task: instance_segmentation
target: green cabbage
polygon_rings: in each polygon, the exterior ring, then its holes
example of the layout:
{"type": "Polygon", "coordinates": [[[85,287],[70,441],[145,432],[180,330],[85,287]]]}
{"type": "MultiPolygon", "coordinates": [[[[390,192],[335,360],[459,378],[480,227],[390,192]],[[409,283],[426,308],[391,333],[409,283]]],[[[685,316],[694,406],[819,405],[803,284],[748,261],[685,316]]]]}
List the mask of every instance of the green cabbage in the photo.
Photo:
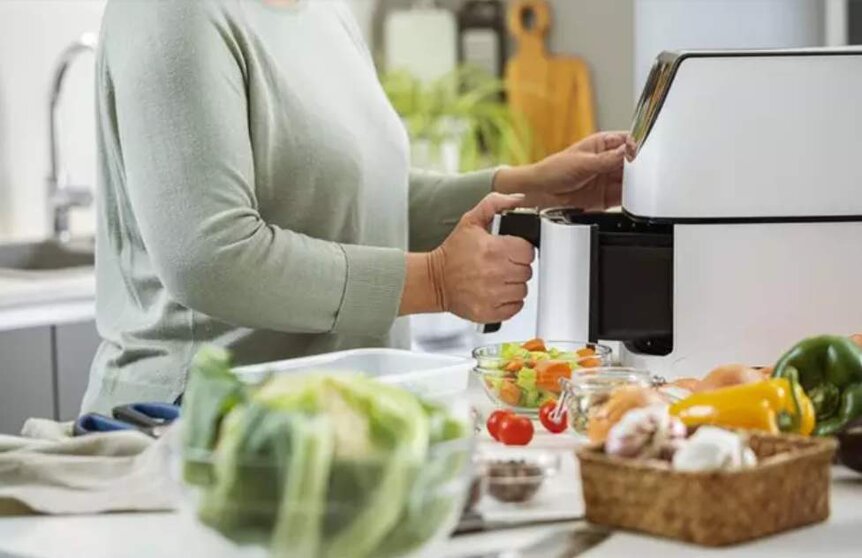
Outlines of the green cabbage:
{"type": "MultiPolygon", "coordinates": [[[[440,407],[423,401],[408,392],[358,375],[282,375],[270,378],[257,388],[246,388],[227,414],[200,413],[184,418],[213,421],[211,428],[217,431],[210,481],[204,492],[198,514],[202,521],[235,541],[270,544],[274,555],[295,558],[364,558],[398,556],[423,544],[459,511],[461,494],[449,488],[469,463],[469,444],[463,443],[471,433],[465,424],[440,407]],[[457,451],[444,451],[452,443],[457,451]]],[[[204,386],[201,395],[189,394],[189,401],[200,401],[211,389],[204,382],[193,382],[190,387],[204,386]]],[[[185,441],[197,444],[198,437],[187,437],[185,441]]],[[[200,424],[194,432],[206,432],[200,424]]]]}

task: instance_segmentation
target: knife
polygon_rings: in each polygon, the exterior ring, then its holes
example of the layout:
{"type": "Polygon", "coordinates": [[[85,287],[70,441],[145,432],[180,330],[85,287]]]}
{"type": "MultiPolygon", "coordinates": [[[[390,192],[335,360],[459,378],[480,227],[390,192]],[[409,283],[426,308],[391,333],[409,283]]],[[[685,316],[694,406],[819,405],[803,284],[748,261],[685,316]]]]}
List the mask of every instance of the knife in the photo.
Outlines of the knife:
{"type": "Polygon", "coordinates": [[[487,520],[480,514],[473,512],[468,512],[463,515],[452,536],[457,536],[483,533],[502,530],[523,528],[537,526],[560,524],[584,520],[584,515],[557,516],[516,520],[487,520]]]}
{"type": "Polygon", "coordinates": [[[469,558],[574,558],[605,541],[610,535],[612,531],[591,526],[577,526],[573,528],[560,528],[523,547],[471,557],[469,558]]]}

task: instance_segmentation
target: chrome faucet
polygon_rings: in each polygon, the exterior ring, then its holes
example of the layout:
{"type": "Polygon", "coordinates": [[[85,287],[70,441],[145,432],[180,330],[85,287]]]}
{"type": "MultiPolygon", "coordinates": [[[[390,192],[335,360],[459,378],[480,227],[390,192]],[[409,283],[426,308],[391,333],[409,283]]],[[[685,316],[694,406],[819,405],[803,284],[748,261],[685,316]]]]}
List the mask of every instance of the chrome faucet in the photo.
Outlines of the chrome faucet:
{"type": "Polygon", "coordinates": [[[54,239],[64,242],[70,239],[69,222],[69,211],[74,208],[88,207],[93,201],[92,187],[68,185],[65,170],[60,168],[62,163],[58,147],[58,106],[64,80],[70,65],[83,52],[95,52],[97,41],[96,35],[92,33],[85,33],[62,52],[55,66],[51,85],[49,107],[49,174],[47,178],[47,193],[48,207],[53,229],[54,239]]]}

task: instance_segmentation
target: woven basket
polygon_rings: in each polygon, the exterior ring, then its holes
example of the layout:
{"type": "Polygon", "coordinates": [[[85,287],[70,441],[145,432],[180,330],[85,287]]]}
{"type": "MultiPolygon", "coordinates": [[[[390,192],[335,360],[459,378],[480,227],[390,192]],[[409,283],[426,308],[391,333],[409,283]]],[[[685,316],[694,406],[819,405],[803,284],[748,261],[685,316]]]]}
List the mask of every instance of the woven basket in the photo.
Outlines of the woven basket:
{"type": "Polygon", "coordinates": [[[587,519],[593,523],[643,532],[708,546],[719,546],[738,543],[825,520],[829,514],[830,466],[837,444],[833,439],[751,433],[748,442],[760,460],[755,468],[733,472],[685,473],[671,470],[667,463],[607,457],[599,446],[585,447],[578,451],[587,519]]]}

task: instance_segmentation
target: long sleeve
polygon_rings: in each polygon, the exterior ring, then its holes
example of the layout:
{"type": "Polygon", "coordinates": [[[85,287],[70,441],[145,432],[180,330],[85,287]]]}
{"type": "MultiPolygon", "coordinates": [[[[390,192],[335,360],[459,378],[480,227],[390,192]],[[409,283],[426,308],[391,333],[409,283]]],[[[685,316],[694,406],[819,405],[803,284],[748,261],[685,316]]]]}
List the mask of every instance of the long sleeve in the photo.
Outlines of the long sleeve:
{"type": "Polygon", "coordinates": [[[496,170],[487,170],[459,175],[448,175],[426,171],[412,170],[410,177],[409,206],[410,251],[428,251],[438,246],[452,230],[462,215],[477,204],[483,197],[491,192],[493,178],[496,170]]]}
{"type": "Polygon", "coordinates": [[[108,107],[116,132],[128,200],[150,263],[172,299],[187,307],[236,326],[292,332],[332,332],[367,335],[384,335],[396,317],[405,274],[405,254],[399,249],[344,244],[319,239],[270,224],[263,216],[255,185],[255,156],[249,135],[248,64],[234,27],[208,2],[140,2],[138,7],[124,6],[122,21],[113,20],[110,33],[103,36],[105,72],[113,90],[113,107],[108,107]]]}

